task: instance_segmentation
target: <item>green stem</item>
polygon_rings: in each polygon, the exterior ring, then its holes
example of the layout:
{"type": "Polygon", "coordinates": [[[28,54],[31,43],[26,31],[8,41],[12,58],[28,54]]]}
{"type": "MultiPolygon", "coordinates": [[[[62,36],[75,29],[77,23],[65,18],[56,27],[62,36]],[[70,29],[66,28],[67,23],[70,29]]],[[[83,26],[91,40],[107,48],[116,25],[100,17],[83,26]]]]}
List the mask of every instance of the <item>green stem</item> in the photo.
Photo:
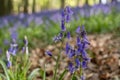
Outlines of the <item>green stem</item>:
{"type": "Polygon", "coordinates": [[[53,80],[56,80],[56,76],[58,67],[58,65],[60,58],[60,54],[58,54],[58,57],[56,61],[55,71],[54,75],[53,80]]]}
{"type": "Polygon", "coordinates": [[[65,69],[61,75],[60,76],[59,80],[62,80],[64,76],[68,70],[65,69]]]}
{"type": "Polygon", "coordinates": [[[75,73],[73,73],[72,76],[71,80],[73,80],[75,75],[75,73]]]}

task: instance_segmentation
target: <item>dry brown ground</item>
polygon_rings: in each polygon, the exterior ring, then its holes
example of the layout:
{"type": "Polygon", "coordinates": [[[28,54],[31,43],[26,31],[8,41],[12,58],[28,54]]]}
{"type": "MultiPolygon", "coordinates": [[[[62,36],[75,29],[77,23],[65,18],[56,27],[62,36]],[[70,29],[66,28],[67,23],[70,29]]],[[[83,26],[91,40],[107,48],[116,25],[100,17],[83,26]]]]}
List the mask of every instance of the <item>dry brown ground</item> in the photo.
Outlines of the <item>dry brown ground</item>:
{"type": "MultiPolygon", "coordinates": [[[[85,70],[85,75],[87,79],[85,80],[120,80],[120,37],[116,37],[112,34],[99,34],[101,35],[95,34],[97,35],[88,35],[88,38],[91,44],[89,47],[89,51],[88,51],[92,57],[91,56],[91,61],[88,65],[88,69],[85,70]]],[[[39,67],[43,69],[45,63],[46,65],[46,70],[47,80],[52,80],[53,71],[55,64],[55,63],[52,58],[44,54],[45,50],[47,50],[47,49],[52,51],[55,56],[56,54],[54,53],[58,52],[58,49],[56,49],[56,46],[50,45],[49,44],[46,48],[40,49],[42,48],[37,48],[34,50],[32,50],[31,59],[30,57],[32,64],[32,68],[34,68],[39,67]]],[[[62,72],[66,67],[69,60],[66,57],[63,51],[63,57],[61,59],[63,60],[60,63],[60,72],[59,70],[58,74],[62,72]]],[[[64,80],[70,80],[70,73],[67,73],[65,77],[64,76],[64,80]]],[[[36,80],[42,80],[42,78],[40,77],[36,80]]],[[[58,47],[61,45],[59,44],[57,44],[57,48],[58,47]]],[[[73,44],[75,42],[74,38],[73,40],[73,44]]]]}

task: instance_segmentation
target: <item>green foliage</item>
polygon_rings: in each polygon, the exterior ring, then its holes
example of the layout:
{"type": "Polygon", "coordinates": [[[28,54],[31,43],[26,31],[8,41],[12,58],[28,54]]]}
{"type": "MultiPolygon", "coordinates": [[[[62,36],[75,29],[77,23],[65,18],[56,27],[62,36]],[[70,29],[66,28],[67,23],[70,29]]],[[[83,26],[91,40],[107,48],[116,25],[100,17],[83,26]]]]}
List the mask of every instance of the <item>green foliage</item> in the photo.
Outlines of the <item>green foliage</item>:
{"type": "Polygon", "coordinates": [[[20,80],[18,79],[25,80],[34,80],[35,78],[39,73],[38,74],[39,70],[40,69],[35,69],[31,72],[29,72],[30,66],[29,56],[25,54],[21,53],[15,56],[10,57],[13,59],[11,59],[12,61],[12,66],[9,68],[7,68],[6,64],[4,64],[6,63],[1,60],[0,59],[0,63],[3,69],[5,74],[2,74],[1,72],[0,76],[2,79],[7,80],[20,80]]]}

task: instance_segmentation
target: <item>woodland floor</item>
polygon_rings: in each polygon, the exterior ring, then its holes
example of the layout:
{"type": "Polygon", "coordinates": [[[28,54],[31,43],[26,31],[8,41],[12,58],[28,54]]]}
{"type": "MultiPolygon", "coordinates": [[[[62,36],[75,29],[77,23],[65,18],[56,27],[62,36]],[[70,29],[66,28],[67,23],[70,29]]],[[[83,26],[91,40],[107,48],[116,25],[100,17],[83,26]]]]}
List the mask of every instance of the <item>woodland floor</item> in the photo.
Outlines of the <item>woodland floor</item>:
{"type": "MultiPolygon", "coordinates": [[[[85,71],[85,74],[86,80],[120,80],[120,37],[113,34],[98,34],[94,35],[88,35],[88,39],[89,39],[91,45],[89,46],[89,50],[87,51],[91,54],[89,54],[91,57],[91,61],[89,62],[88,67],[85,71]]],[[[60,44],[55,45],[57,46],[52,45],[48,45],[47,47],[42,49],[40,48],[36,48],[36,49],[31,51],[32,54],[31,55],[32,69],[35,68],[39,67],[43,69],[44,69],[44,64],[46,64],[46,73],[47,79],[45,80],[52,80],[52,77],[55,64],[54,60],[50,57],[44,54],[45,52],[45,50],[49,50],[53,52],[53,55],[57,55],[54,53],[58,52],[58,49],[56,48],[59,48],[60,44]]],[[[62,56],[59,67],[60,72],[59,70],[58,74],[62,72],[67,66],[69,60],[65,55],[63,50],[62,56]]],[[[65,77],[64,75],[64,80],[70,80],[70,73],[67,73],[65,77]]],[[[42,78],[41,77],[37,77],[39,78],[35,80],[42,80],[42,78]]],[[[75,39],[72,39],[73,42],[70,42],[74,44],[75,43],[75,39]]],[[[65,46],[64,44],[63,46],[65,46]]]]}

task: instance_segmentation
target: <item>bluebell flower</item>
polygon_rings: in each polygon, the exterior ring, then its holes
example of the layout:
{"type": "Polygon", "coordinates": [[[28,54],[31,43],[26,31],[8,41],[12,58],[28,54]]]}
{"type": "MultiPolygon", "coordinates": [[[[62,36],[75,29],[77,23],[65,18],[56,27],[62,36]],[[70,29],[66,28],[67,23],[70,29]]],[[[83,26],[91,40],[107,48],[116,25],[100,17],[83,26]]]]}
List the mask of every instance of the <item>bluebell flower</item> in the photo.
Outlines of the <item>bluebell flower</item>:
{"type": "Polygon", "coordinates": [[[10,54],[7,50],[6,52],[7,62],[7,66],[8,68],[12,66],[12,64],[10,60],[10,54]]]}
{"type": "Polygon", "coordinates": [[[67,24],[70,20],[70,15],[66,15],[66,22],[67,24]]]}
{"type": "Polygon", "coordinates": [[[73,13],[73,12],[69,6],[66,6],[66,10],[65,8],[67,15],[72,15],[73,13]]]}
{"type": "Polygon", "coordinates": [[[69,63],[68,68],[71,74],[73,74],[75,72],[75,68],[72,63],[69,63]]]}
{"type": "Polygon", "coordinates": [[[18,33],[14,31],[11,33],[11,37],[13,40],[17,40],[18,36],[18,33]]]}
{"type": "Polygon", "coordinates": [[[69,52],[71,47],[67,41],[65,49],[67,55],[69,52]]]}
{"type": "Polygon", "coordinates": [[[81,36],[83,39],[86,35],[86,32],[84,26],[83,24],[81,32],[81,36]]]}
{"type": "Polygon", "coordinates": [[[70,51],[68,55],[69,58],[72,58],[75,54],[75,50],[71,49],[70,50],[70,51]]]}
{"type": "Polygon", "coordinates": [[[7,61],[7,66],[9,69],[12,65],[11,61],[7,61]]]}
{"type": "Polygon", "coordinates": [[[16,55],[16,53],[18,48],[18,44],[14,42],[12,43],[11,44],[9,50],[8,49],[9,53],[11,53],[12,55],[16,55]]]}
{"type": "Polygon", "coordinates": [[[63,19],[61,22],[61,31],[64,31],[62,32],[66,31],[66,29],[65,24],[63,19]]]}
{"type": "Polygon", "coordinates": [[[52,53],[49,51],[47,51],[44,53],[50,56],[52,56],[52,53]]]}
{"type": "Polygon", "coordinates": [[[76,28],[76,33],[78,34],[82,33],[80,31],[80,26],[78,26],[77,30],[76,28]]]}
{"type": "Polygon", "coordinates": [[[81,41],[79,36],[77,36],[77,41],[76,39],[77,45],[81,44],[81,41]]]}
{"type": "Polygon", "coordinates": [[[77,57],[75,60],[76,64],[76,67],[79,68],[81,64],[79,59],[77,57]]]}
{"type": "Polygon", "coordinates": [[[53,38],[53,41],[56,42],[61,41],[63,37],[63,33],[61,31],[58,35],[53,38]]]}
{"type": "Polygon", "coordinates": [[[85,80],[85,77],[82,75],[81,74],[80,80],[85,80]]]}
{"type": "Polygon", "coordinates": [[[67,24],[69,22],[71,18],[70,18],[73,13],[70,7],[68,5],[65,9],[66,16],[65,20],[67,24]]]}
{"type": "Polygon", "coordinates": [[[83,59],[81,66],[82,65],[83,70],[84,69],[87,68],[87,61],[84,61],[83,59]]]}
{"type": "Polygon", "coordinates": [[[70,39],[71,37],[70,32],[67,32],[67,39],[71,40],[70,39]]]}
{"type": "Polygon", "coordinates": [[[82,53],[82,58],[86,59],[90,59],[89,58],[85,50],[82,50],[81,55],[82,53]]]}

